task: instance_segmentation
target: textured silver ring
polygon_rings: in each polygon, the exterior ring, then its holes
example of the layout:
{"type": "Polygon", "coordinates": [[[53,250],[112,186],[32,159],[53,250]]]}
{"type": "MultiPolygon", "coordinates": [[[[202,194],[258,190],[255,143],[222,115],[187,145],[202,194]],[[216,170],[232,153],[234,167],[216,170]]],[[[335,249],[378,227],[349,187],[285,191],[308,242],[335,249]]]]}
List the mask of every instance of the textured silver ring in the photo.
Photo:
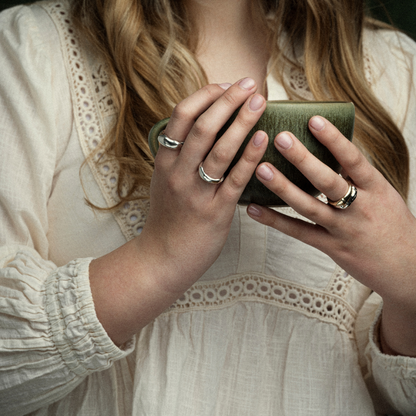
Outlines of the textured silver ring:
{"type": "Polygon", "coordinates": [[[347,182],[349,186],[347,193],[341,198],[335,201],[331,200],[328,199],[328,203],[332,206],[339,209],[345,209],[349,207],[354,201],[356,198],[358,193],[357,189],[351,182],[347,180],[347,182]]]}
{"type": "Polygon", "coordinates": [[[203,180],[208,183],[213,184],[219,184],[224,181],[224,176],[218,179],[213,178],[206,174],[203,168],[203,162],[201,162],[198,169],[199,175],[201,178],[203,180]]]}
{"type": "Polygon", "coordinates": [[[171,149],[176,149],[180,146],[184,144],[184,142],[180,142],[172,139],[170,138],[162,131],[158,136],[158,143],[164,147],[171,149]]]}

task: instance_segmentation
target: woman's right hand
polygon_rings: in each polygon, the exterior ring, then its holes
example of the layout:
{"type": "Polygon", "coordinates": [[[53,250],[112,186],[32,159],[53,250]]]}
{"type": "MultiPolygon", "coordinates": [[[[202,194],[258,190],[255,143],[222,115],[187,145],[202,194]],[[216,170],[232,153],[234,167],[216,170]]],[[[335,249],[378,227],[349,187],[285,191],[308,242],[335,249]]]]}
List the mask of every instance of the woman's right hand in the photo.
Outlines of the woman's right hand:
{"type": "Polygon", "coordinates": [[[177,149],[170,149],[160,146],[155,161],[155,168],[150,191],[150,209],[146,224],[141,235],[117,250],[93,262],[90,269],[93,294],[98,317],[112,338],[118,343],[122,342],[161,313],[179,297],[209,268],[219,255],[226,241],[238,200],[264,154],[268,142],[266,132],[257,132],[247,145],[242,156],[221,184],[206,183],[199,175],[198,168],[201,162],[207,175],[213,178],[221,178],[234,158],[237,151],[266,108],[265,97],[255,93],[256,85],[253,80],[246,78],[231,86],[213,84],[204,87],[177,105],[165,130],[166,136],[185,143],[177,149]],[[241,106],[237,118],[213,147],[216,135],[231,116],[241,106]],[[111,312],[105,304],[105,298],[111,298],[111,312]]]}
{"type": "Polygon", "coordinates": [[[259,132],[250,142],[240,160],[221,184],[212,184],[204,182],[198,174],[199,163],[203,162],[203,169],[211,178],[221,178],[229,166],[240,146],[263,112],[266,106],[264,97],[255,93],[256,83],[247,77],[232,86],[212,84],[201,89],[177,105],[165,130],[166,135],[177,141],[184,141],[184,145],[175,150],[160,146],[155,161],[155,168],[150,191],[150,212],[141,239],[147,248],[158,253],[154,261],[165,262],[170,272],[164,274],[160,283],[168,290],[181,294],[201,276],[217,258],[225,243],[238,200],[265,151],[267,145],[265,132],[259,132]],[[240,105],[242,107],[236,119],[230,127],[213,147],[216,135],[233,113],[240,105]]]}

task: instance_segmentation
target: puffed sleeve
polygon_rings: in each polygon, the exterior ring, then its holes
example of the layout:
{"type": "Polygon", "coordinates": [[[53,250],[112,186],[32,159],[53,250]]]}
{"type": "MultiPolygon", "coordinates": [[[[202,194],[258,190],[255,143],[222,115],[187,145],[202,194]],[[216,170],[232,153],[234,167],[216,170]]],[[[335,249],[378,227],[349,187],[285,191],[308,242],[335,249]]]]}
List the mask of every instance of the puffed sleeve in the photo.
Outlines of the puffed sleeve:
{"type": "MultiPolygon", "coordinates": [[[[408,204],[413,213],[416,214],[416,44],[410,39],[404,35],[386,31],[367,33],[367,47],[370,52],[373,89],[379,99],[392,115],[402,132],[409,147],[410,159],[410,192],[408,204]]],[[[382,308],[382,299],[374,292],[365,303],[359,313],[356,323],[356,335],[361,364],[364,376],[377,411],[383,414],[408,416],[416,414],[416,358],[383,354],[380,349],[378,331],[382,308]]]]}
{"type": "Polygon", "coordinates": [[[113,362],[126,356],[134,348],[133,341],[120,348],[113,343],[96,317],[89,282],[89,265],[91,258],[76,259],[65,265],[58,267],[48,260],[48,199],[53,185],[54,169],[58,159],[69,139],[73,123],[69,88],[55,27],[41,7],[35,5],[10,9],[0,14],[0,415],[23,415],[57,401],[67,395],[91,373],[108,369],[113,362]]]}

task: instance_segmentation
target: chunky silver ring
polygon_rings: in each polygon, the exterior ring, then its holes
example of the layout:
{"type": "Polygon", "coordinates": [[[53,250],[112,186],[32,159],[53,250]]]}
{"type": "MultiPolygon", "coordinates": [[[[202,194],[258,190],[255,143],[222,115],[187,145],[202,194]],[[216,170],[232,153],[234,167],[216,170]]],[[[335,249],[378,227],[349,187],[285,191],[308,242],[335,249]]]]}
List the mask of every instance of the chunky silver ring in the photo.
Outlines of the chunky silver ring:
{"type": "Polygon", "coordinates": [[[159,144],[167,148],[172,149],[176,149],[180,146],[184,144],[184,142],[180,142],[172,139],[170,138],[162,131],[158,136],[158,140],[159,144]]]}
{"type": "Polygon", "coordinates": [[[198,169],[199,175],[201,178],[203,180],[208,183],[213,184],[219,184],[224,181],[224,176],[218,179],[213,178],[206,174],[203,168],[203,162],[201,162],[198,169]]]}
{"type": "Polygon", "coordinates": [[[341,209],[345,209],[349,207],[354,201],[356,198],[358,193],[357,189],[351,182],[347,180],[347,182],[349,186],[347,193],[341,198],[336,201],[330,200],[328,198],[328,203],[336,208],[341,209]]]}

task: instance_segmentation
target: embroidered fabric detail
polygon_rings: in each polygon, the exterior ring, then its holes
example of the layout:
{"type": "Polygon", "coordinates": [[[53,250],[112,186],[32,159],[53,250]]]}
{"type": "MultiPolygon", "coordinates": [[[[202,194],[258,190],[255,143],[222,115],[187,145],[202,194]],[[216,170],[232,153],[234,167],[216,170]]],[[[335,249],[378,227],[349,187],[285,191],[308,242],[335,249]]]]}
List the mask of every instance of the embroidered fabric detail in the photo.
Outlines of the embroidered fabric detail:
{"type": "MultiPolygon", "coordinates": [[[[103,116],[108,116],[114,114],[116,110],[112,99],[104,64],[97,63],[93,71],[90,67],[88,60],[84,55],[80,46],[81,41],[72,23],[68,4],[64,1],[53,3],[46,3],[42,4],[55,23],[60,35],[66,66],[71,79],[70,85],[74,99],[74,114],[80,138],[80,143],[85,156],[88,157],[88,164],[108,206],[115,206],[119,201],[117,190],[119,166],[116,162],[97,150],[101,142],[108,132],[105,126],[103,116]]],[[[149,200],[139,198],[147,195],[147,190],[141,186],[133,195],[137,200],[128,203],[113,213],[125,237],[129,240],[141,233],[149,208],[149,200]]],[[[94,62],[100,61],[95,58],[94,62]]]]}
{"type": "Polygon", "coordinates": [[[373,78],[371,61],[370,54],[366,46],[364,45],[363,49],[364,69],[365,76],[367,81],[370,86],[373,84],[373,78]]]}
{"type": "Polygon", "coordinates": [[[348,333],[349,337],[353,338],[356,311],[343,299],[334,293],[320,291],[274,277],[255,273],[235,275],[222,280],[197,283],[184,293],[165,313],[179,312],[193,310],[221,309],[240,301],[255,301],[275,305],[281,308],[297,311],[303,314],[335,325],[342,331],[348,333]]]}
{"type": "Polygon", "coordinates": [[[288,81],[291,88],[298,94],[306,99],[310,100],[314,99],[313,95],[309,87],[307,79],[305,73],[297,68],[291,67],[287,72],[288,81]]]}
{"type": "Polygon", "coordinates": [[[98,64],[96,68],[92,71],[92,78],[94,81],[95,92],[97,96],[97,99],[101,113],[105,116],[109,116],[114,114],[118,111],[115,106],[109,85],[109,82],[107,72],[103,64],[98,64]]]}
{"type": "Polygon", "coordinates": [[[346,272],[338,266],[337,266],[335,270],[331,279],[328,284],[327,291],[338,296],[344,298],[346,297],[353,282],[353,278],[346,272]]]}

